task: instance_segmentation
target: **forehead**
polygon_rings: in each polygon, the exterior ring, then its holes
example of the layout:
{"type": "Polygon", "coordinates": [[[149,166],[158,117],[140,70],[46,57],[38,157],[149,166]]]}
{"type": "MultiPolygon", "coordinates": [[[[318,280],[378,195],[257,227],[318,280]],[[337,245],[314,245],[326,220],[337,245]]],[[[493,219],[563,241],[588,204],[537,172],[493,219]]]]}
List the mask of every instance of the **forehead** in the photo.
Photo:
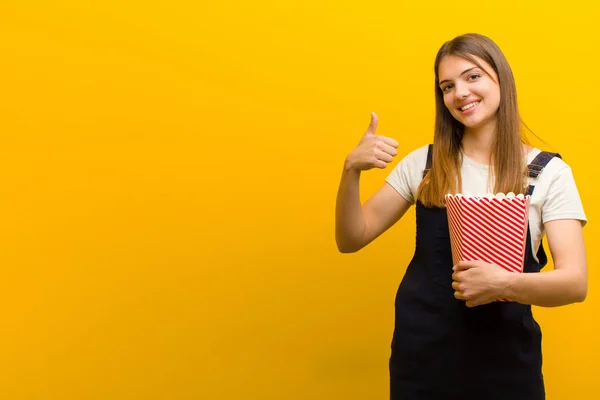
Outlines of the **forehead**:
{"type": "MultiPolygon", "coordinates": [[[[465,71],[472,68],[478,68],[478,65],[467,59],[456,55],[447,55],[440,61],[438,72],[440,81],[447,80],[456,79],[465,71]]],[[[488,73],[495,75],[493,70],[489,64],[477,56],[471,55],[488,73]]]]}

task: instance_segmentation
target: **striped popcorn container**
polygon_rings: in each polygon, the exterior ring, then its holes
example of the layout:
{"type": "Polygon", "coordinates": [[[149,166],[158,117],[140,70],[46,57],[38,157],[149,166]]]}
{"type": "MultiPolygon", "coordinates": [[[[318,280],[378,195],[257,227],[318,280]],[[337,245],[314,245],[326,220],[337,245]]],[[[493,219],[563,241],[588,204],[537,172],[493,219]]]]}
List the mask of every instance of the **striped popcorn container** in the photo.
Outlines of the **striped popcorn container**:
{"type": "Polygon", "coordinates": [[[528,215],[530,196],[499,193],[495,195],[480,196],[452,195],[445,195],[453,260],[454,266],[460,261],[468,261],[479,260],[500,266],[509,271],[519,273],[523,272],[528,224],[528,215]]]}

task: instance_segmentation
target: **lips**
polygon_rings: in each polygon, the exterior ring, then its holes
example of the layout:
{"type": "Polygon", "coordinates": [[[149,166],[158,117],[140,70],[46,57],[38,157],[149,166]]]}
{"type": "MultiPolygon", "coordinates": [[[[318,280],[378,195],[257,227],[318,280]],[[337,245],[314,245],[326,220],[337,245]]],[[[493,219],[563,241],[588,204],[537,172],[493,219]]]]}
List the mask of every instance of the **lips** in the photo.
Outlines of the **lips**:
{"type": "Polygon", "coordinates": [[[457,109],[462,112],[466,112],[473,109],[475,107],[482,101],[480,100],[476,100],[474,101],[470,101],[466,103],[464,103],[457,109]]]}

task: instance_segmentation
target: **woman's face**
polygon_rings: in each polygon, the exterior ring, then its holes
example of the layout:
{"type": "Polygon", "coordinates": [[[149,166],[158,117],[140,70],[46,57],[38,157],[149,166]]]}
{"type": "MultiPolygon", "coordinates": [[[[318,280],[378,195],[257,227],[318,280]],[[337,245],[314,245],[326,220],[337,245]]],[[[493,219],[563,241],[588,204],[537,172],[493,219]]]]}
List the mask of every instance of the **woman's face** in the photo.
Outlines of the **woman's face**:
{"type": "Polygon", "coordinates": [[[495,124],[497,112],[500,102],[500,89],[497,75],[491,66],[480,58],[473,56],[485,69],[491,76],[469,60],[455,55],[448,55],[443,58],[439,65],[439,79],[445,105],[456,120],[460,122],[467,128],[476,129],[489,124],[495,124]]]}

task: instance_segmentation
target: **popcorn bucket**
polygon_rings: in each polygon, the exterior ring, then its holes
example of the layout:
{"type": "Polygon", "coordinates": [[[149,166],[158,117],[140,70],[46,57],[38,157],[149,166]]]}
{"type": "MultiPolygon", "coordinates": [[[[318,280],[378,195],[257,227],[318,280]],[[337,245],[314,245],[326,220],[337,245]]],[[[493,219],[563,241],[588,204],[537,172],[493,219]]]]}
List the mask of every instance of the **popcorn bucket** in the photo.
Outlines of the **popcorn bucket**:
{"type": "Polygon", "coordinates": [[[497,265],[511,272],[522,273],[524,262],[528,224],[528,215],[530,200],[530,196],[521,194],[517,195],[510,193],[506,195],[500,193],[496,195],[479,196],[451,195],[445,195],[449,227],[452,255],[454,266],[460,261],[469,261],[478,260],[497,265]]]}

